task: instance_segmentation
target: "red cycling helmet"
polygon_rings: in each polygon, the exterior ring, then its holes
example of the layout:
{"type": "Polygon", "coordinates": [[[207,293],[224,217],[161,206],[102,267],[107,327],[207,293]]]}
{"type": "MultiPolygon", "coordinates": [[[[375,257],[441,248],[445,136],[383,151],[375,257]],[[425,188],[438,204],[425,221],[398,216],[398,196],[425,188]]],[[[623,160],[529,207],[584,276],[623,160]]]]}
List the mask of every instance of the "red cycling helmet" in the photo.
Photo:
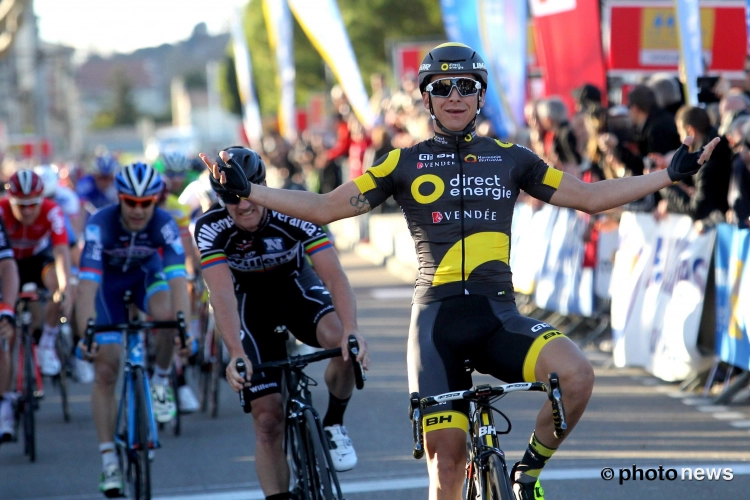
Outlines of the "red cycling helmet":
{"type": "Polygon", "coordinates": [[[43,182],[40,176],[28,169],[18,171],[13,174],[6,185],[6,188],[10,196],[16,198],[28,198],[41,197],[44,190],[43,182]]]}

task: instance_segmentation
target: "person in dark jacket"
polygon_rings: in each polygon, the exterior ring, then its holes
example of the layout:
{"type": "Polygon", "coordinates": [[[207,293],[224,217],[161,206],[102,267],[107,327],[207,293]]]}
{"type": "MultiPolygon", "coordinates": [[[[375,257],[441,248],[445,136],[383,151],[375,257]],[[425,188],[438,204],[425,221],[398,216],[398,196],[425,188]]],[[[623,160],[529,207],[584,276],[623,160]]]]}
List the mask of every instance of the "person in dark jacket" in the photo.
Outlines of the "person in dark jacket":
{"type": "MultiPolygon", "coordinates": [[[[725,215],[729,207],[727,199],[732,168],[732,151],[725,137],[721,137],[721,141],[717,145],[711,158],[704,167],[694,178],[694,188],[688,191],[677,185],[666,187],[659,192],[668,203],[667,212],[688,214],[696,221],[703,221],[703,226],[712,226],[725,220],[725,215]]],[[[704,109],[692,106],[682,106],[676,116],[676,124],[681,137],[694,136],[695,140],[690,151],[696,151],[719,135],[712,127],[708,114],[704,109]]]]}

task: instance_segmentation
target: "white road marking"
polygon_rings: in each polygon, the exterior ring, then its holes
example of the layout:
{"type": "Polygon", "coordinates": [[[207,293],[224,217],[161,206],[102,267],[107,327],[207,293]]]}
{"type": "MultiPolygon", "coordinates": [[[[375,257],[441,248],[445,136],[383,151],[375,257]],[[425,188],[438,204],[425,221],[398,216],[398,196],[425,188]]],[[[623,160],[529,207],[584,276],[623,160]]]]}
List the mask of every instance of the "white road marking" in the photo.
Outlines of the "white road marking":
{"type": "MultiPolygon", "coordinates": [[[[420,477],[418,478],[382,480],[376,481],[369,480],[346,482],[341,483],[344,494],[360,493],[380,491],[399,491],[415,489],[426,489],[428,485],[428,477],[420,477]]],[[[218,493],[217,492],[169,496],[162,496],[154,497],[154,500],[264,500],[264,496],[261,490],[244,490],[240,491],[218,493]]],[[[545,470],[541,477],[542,481],[552,481],[586,479],[601,479],[602,468],[574,468],[572,469],[553,469],[545,470]]],[[[694,470],[699,467],[704,469],[717,468],[731,468],[735,476],[740,475],[750,475],[750,463],[733,463],[703,464],[697,463],[673,465],[668,463],[654,464],[643,463],[637,466],[642,469],[655,468],[662,464],[665,469],[675,469],[679,471],[683,468],[689,468],[694,470]]],[[[612,467],[616,474],[620,467],[612,467]]]]}
{"type": "Polygon", "coordinates": [[[414,291],[413,287],[395,287],[393,288],[376,288],[371,291],[371,296],[376,299],[397,299],[412,298],[414,291]]]}

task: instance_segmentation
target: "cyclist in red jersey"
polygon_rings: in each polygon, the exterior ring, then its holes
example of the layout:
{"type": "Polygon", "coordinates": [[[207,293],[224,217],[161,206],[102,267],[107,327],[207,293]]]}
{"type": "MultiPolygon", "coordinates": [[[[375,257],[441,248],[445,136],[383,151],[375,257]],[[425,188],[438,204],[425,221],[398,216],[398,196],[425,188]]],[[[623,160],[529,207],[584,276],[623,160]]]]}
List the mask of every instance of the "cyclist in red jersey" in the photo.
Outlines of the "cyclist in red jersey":
{"type": "Polygon", "coordinates": [[[43,316],[44,324],[37,352],[42,373],[50,376],[58,374],[61,366],[54,347],[59,328],[59,317],[70,315],[74,297],[75,280],[71,274],[71,261],[64,219],[61,209],[53,201],[43,198],[43,182],[37,174],[30,170],[20,170],[12,175],[7,185],[7,197],[0,199],[0,216],[3,220],[18,267],[21,284],[33,283],[54,293],[53,300],[46,304],[43,316]]]}

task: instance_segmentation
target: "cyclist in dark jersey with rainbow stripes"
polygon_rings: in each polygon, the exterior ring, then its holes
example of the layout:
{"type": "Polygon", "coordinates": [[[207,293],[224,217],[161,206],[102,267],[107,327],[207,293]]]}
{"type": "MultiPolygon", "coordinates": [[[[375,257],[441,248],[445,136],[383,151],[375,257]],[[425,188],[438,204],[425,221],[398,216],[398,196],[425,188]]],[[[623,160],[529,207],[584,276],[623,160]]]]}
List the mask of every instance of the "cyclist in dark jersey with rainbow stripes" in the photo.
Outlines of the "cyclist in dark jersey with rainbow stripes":
{"type": "MultiPolygon", "coordinates": [[[[696,153],[688,153],[692,137],[677,152],[668,169],[651,174],[588,184],[549,166],[524,147],[475,135],[475,118],[483,105],[488,73],[481,57],[467,45],[447,42],[428,53],[418,71],[424,106],[432,114],[435,136],[410,148],[395,150],[378,160],[364,175],[324,195],[274,189],[245,183],[229,156],[221,152],[222,164],[200,155],[227,190],[254,203],[320,224],[365,213],[393,195],[403,212],[415,243],[419,261],[407,355],[410,391],[425,396],[471,388],[472,383],[463,368],[466,359],[478,370],[509,382],[545,380],[550,372],[558,372],[564,393],[568,427],[571,431],[583,414],[593,389],[594,377],[591,364],[575,344],[552,326],[520,315],[515,306],[509,261],[512,212],[520,189],[549,204],[595,213],[633,201],[696,173],[708,159],[718,139],[696,153]]],[[[465,474],[467,417],[465,404],[437,405],[424,422],[431,500],[457,500],[461,497],[465,474]]],[[[513,490],[518,500],[544,499],[537,477],[562,440],[555,437],[550,403],[546,402],[539,415],[525,455],[512,469],[513,490]]]]}
{"type": "MultiPolygon", "coordinates": [[[[195,240],[201,256],[202,275],[208,287],[216,324],[233,359],[243,358],[250,374],[254,365],[286,357],[285,339],[273,333],[276,327],[284,325],[298,339],[310,346],[329,349],[340,347],[346,352],[346,340],[351,333],[357,337],[361,350],[358,359],[367,367],[367,344],[358,332],[354,294],[326,233],[317,225],[264,208],[228,193],[219,182],[211,182],[220,200],[196,221],[195,240]]],[[[283,446],[284,416],[281,394],[281,373],[276,369],[251,374],[252,413],[256,436],[256,469],[262,489],[269,500],[284,500],[293,498],[289,492],[289,472],[283,446]]],[[[343,416],[354,387],[352,363],[341,357],[331,359],[324,376],[329,392],[329,407],[322,421],[336,471],[350,470],[357,464],[357,457],[343,422],[343,416]]],[[[265,182],[266,167],[256,152],[245,148],[231,147],[226,150],[247,180],[260,184],[265,182]]],[[[228,375],[228,380],[236,391],[243,385],[228,375]]]]}

